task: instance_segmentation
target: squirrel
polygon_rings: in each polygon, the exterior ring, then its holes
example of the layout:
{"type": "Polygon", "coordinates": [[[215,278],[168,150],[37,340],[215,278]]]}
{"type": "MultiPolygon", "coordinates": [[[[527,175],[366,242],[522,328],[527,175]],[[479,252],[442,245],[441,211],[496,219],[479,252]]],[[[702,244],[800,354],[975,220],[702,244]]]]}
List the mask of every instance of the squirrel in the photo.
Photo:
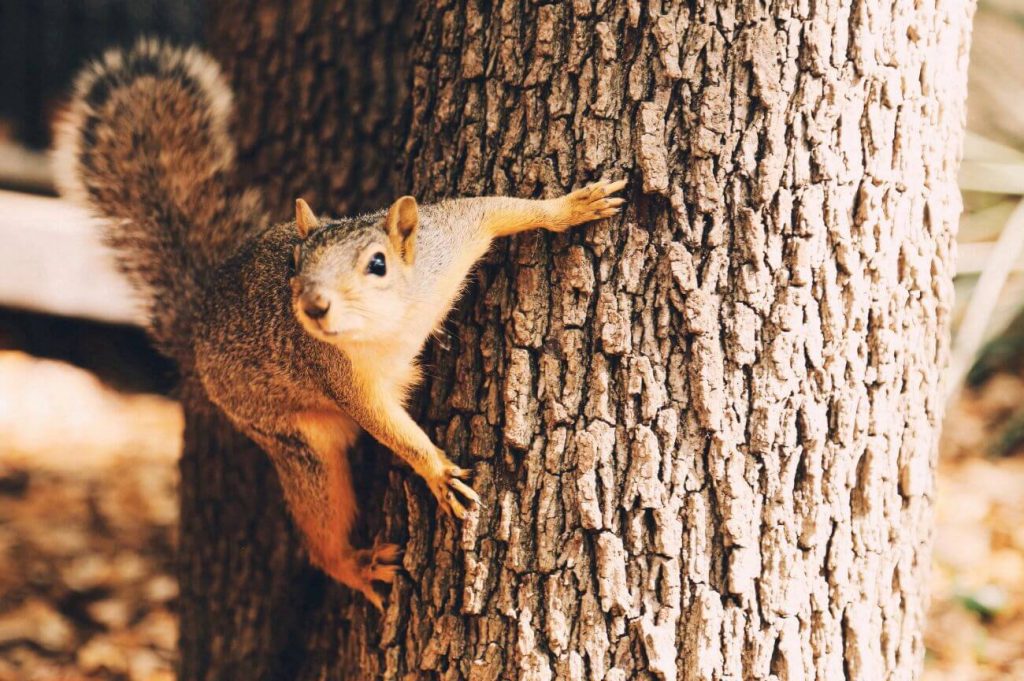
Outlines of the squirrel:
{"type": "Polygon", "coordinates": [[[59,187],[104,221],[104,238],[147,305],[149,332],[159,349],[198,377],[211,402],[269,455],[312,564],[382,608],[375,582],[389,583],[397,573],[400,548],[389,543],[356,550],[349,540],[357,508],[347,453],[363,430],[401,457],[425,480],[442,510],[461,519],[480,498],[466,482],[470,472],[455,465],[408,414],[404,403],[421,380],[417,356],[460,295],[469,272],[495,239],[542,227],[555,232],[617,214],[625,200],[614,196],[626,183],[602,181],[558,198],[542,200],[500,197],[462,198],[422,206],[411,196],[401,196],[385,210],[346,219],[319,219],[303,199],[296,199],[295,220],[271,225],[258,192],[238,186],[230,127],[233,97],[215,61],[195,48],[183,49],[144,39],[127,51],[110,51],[79,74],[67,114],[59,124],[55,154],[59,187]]]}

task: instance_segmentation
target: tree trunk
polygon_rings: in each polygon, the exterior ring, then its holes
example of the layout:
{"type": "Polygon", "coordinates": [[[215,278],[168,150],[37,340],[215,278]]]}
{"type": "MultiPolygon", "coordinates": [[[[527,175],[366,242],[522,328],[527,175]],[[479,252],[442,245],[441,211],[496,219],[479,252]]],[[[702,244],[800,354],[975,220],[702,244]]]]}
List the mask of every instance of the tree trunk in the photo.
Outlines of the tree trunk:
{"type": "MultiPolygon", "coordinates": [[[[942,408],[940,377],[947,356],[954,232],[960,204],[956,186],[971,9],[968,3],[817,2],[812,12],[799,3],[646,1],[549,4],[457,1],[420,6],[413,45],[411,111],[392,196],[411,190],[422,200],[491,193],[556,195],[601,176],[632,179],[625,216],[561,235],[531,234],[497,245],[480,269],[443,342],[431,345],[422,421],[454,460],[474,469],[481,511],[461,527],[442,517],[420,481],[379,455],[361,457],[363,479],[387,479],[388,489],[360,499],[374,536],[405,543],[404,568],[381,620],[359,601],[300,566],[258,456],[227,454],[234,442],[208,438],[195,411],[185,464],[183,548],[187,567],[183,627],[186,678],[221,678],[210,670],[246,669],[246,678],[443,679],[851,679],[916,678],[921,666],[936,435],[942,408]],[[246,648],[189,640],[230,630],[252,637],[246,648]]],[[[332,167],[303,166],[295,182],[253,133],[245,144],[262,184],[291,195],[332,167]]],[[[273,148],[285,133],[322,141],[339,134],[333,117],[294,117],[302,132],[267,124],[268,112],[287,105],[279,96],[258,110],[273,148]]],[[[222,44],[245,55],[267,49],[258,34],[222,44]]],[[[288,60],[259,82],[297,79],[288,60]]],[[[256,30],[234,18],[220,33],[256,30]]],[[[243,92],[256,75],[236,69],[243,92]]]]}

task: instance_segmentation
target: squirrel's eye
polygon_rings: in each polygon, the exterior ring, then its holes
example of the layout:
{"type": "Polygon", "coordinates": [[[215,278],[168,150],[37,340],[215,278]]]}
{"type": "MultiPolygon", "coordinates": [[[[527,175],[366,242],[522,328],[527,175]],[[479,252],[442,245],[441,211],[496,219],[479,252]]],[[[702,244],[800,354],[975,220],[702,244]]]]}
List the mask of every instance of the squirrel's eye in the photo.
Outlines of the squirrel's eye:
{"type": "Polygon", "coordinates": [[[378,276],[384,276],[387,270],[386,266],[385,255],[379,251],[371,257],[367,270],[368,273],[378,276]]]}

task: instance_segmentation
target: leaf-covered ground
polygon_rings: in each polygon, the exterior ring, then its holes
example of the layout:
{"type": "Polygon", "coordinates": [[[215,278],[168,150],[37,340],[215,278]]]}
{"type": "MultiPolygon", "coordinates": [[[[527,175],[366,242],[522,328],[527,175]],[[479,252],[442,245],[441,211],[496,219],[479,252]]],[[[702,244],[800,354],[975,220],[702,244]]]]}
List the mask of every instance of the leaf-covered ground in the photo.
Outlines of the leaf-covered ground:
{"type": "Polygon", "coordinates": [[[951,407],[943,430],[936,502],[937,531],[934,546],[931,614],[926,639],[928,651],[927,681],[954,681],[1024,679],[1024,449],[1020,445],[1020,430],[1016,424],[1024,404],[1024,381],[1012,374],[997,373],[977,389],[964,393],[951,407]]]}
{"type": "Polygon", "coordinates": [[[0,352],[0,681],[100,679],[172,680],[178,627],[173,607],[178,593],[172,565],[177,515],[177,456],[182,421],[179,406],[170,400],[150,395],[121,395],[105,387],[90,373],[59,362],[34,359],[16,352],[0,352]]]}

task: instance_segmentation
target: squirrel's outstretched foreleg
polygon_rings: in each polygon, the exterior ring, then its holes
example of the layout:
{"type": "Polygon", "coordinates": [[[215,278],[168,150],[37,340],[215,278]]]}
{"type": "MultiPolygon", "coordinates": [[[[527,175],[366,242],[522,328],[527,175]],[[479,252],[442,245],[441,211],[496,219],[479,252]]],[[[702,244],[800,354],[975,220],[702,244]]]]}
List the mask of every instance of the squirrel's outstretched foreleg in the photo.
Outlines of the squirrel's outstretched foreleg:
{"type": "Polygon", "coordinates": [[[482,227],[491,238],[508,236],[524,231],[543,228],[551,231],[560,232],[581,224],[615,215],[626,200],[609,196],[627,186],[625,179],[614,182],[604,181],[592,184],[561,197],[553,199],[534,200],[505,197],[488,197],[475,200],[485,202],[482,227]]]}

